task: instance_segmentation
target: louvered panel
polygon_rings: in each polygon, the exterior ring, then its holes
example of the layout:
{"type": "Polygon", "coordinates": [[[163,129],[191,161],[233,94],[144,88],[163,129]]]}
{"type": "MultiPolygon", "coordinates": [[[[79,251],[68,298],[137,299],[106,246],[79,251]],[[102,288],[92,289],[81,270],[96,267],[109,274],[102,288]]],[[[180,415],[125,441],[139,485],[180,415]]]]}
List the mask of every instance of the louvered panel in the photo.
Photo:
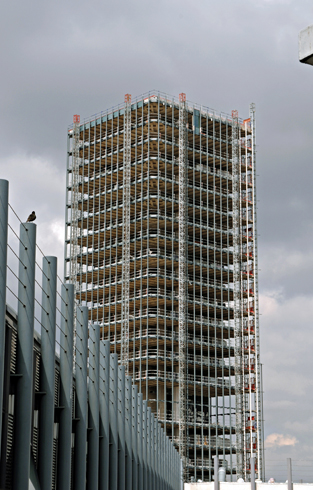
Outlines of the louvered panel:
{"type": "Polygon", "coordinates": [[[33,444],[32,449],[35,462],[36,467],[37,467],[38,461],[38,438],[39,432],[37,427],[33,427],[33,444]]]}
{"type": "Polygon", "coordinates": [[[73,490],[74,490],[73,483],[73,477],[74,461],[74,447],[72,447],[71,452],[71,476],[70,489],[73,490]]]}
{"type": "Polygon", "coordinates": [[[16,365],[17,345],[17,333],[15,329],[12,329],[12,338],[11,349],[10,368],[10,372],[14,374],[16,373],[16,365]]]}
{"type": "Polygon", "coordinates": [[[36,351],[35,362],[35,391],[40,391],[40,356],[36,351]]]}
{"type": "Polygon", "coordinates": [[[14,427],[14,418],[13,414],[9,414],[8,419],[8,424],[7,443],[6,466],[6,473],[5,490],[10,490],[12,489],[13,481],[13,449],[14,427]]]}
{"type": "Polygon", "coordinates": [[[53,453],[52,472],[52,490],[56,490],[56,486],[57,468],[57,456],[58,440],[54,438],[53,441],[53,453]]]}
{"type": "Polygon", "coordinates": [[[72,398],[72,419],[76,418],[75,417],[75,401],[76,391],[74,386],[73,385],[72,398]]]}
{"type": "Polygon", "coordinates": [[[56,367],[55,372],[55,377],[54,394],[54,404],[55,406],[59,406],[59,394],[60,376],[59,371],[56,367]]]}

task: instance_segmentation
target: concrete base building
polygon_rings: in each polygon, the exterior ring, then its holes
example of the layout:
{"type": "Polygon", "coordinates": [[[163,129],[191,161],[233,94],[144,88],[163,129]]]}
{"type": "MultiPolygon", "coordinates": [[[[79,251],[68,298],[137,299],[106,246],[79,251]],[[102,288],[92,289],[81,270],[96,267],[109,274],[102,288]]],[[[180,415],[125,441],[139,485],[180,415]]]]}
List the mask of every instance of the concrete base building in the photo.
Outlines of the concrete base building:
{"type": "Polygon", "coordinates": [[[183,460],[185,481],[210,480],[213,476],[213,458],[216,454],[230,479],[249,478],[251,454],[256,458],[256,476],[263,477],[262,396],[259,349],[255,168],[255,111],[252,103],[247,120],[240,120],[236,110],[230,116],[187,102],[185,94],[180,94],[178,100],[165,94],[150,93],[134,100],[127,94],[122,105],[94,116],[83,122],[76,115],[68,133],[65,280],[76,284],[76,301],[89,307],[89,320],[100,325],[101,339],[110,339],[112,352],[116,353],[172,440],[178,447],[183,460]]]}

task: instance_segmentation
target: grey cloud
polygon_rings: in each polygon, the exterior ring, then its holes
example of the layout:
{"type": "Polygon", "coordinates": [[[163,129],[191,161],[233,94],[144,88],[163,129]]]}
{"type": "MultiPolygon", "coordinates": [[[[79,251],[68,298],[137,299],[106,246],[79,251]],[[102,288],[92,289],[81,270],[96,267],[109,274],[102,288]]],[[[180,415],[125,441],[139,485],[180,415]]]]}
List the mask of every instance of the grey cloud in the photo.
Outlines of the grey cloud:
{"type": "MultiPolygon", "coordinates": [[[[258,213],[259,235],[260,292],[266,294],[270,290],[281,294],[279,316],[261,316],[262,360],[264,367],[266,434],[274,433],[294,435],[300,442],[294,446],[267,450],[267,459],[278,459],[289,454],[298,459],[303,456],[303,447],[313,449],[311,442],[291,423],[307,415],[313,400],[308,393],[300,399],[281,388],[292,370],[306,381],[311,359],[308,349],[302,351],[303,335],[310,335],[308,318],[297,319],[297,311],[311,308],[312,288],[311,276],[312,212],[313,103],[312,92],[313,69],[298,62],[298,32],[313,20],[312,2],[308,0],[224,0],[220,2],[209,0],[161,0],[157,3],[147,0],[104,2],[94,0],[45,3],[38,0],[7,2],[0,22],[1,62],[2,72],[0,144],[2,150],[0,162],[1,177],[10,178],[11,202],[21,215],[26,208],[39,210],[38,232],[50,254],[54,240],[48,238],[51,223],[62,223],[64,218],[66,143],[67,128],[76,112],[83,118],[122,102],[127,91],[134,96],[155,88],[173,95],[185,91],[188,99],[227,113],[236,108],[242,117],[248,117],[250,102],[256,102],[257,116],[258,213]],[[44,172],[22,179],[26,165],[34,170],[33,160],[42,162],[44,172]],[[284,362],[289,357],[300,359],[288,369],[284,362]],[[271,384],[272,372],[279,369],[276,388],[271,384]],[[294,326],[295,322],[300,337],[291,336],[294,326]],[[287,261],[293,256],[301,257],[294,264],[287,261]],[[273,260],[280,252],[282,259],[273,260]],[[271,405],[283,402],[283,407],[271,405]],[[283,314],[289,311],[290,320],[283,314]]],[[[290,384],[297,386],[297,379],[290,377],[290,384]]],[[[62,247],[58,245],[58,254],[62,255],[62,247]]]]}

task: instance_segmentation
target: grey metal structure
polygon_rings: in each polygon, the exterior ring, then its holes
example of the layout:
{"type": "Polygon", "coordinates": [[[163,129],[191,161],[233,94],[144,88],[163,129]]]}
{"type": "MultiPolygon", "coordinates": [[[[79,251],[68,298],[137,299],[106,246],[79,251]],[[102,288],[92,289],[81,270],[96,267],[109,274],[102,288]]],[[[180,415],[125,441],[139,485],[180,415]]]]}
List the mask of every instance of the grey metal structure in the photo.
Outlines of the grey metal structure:
{"type": "Polygon", "coordinates": [[[20,224],[19,272],[18,295],[19,299],[18,306],[18,316],[20,320],[18,326],[16,361],[16,371],[20,378],[17,383],[15,397],[17,401],[15,408],[15,438],[16,442],[14,446],[14,463],[18,471],[14,472],[13,479],[13,490],[28,490],[28,484],[33,456],[30,449],[30,444],[33,438],[32,433],[34,402],[34,358],[33,349],[34,327],[35,289],[35,267],[36,245],[36,225],[32,223],[20,224]]]}
{"type": "MultiPolygon", "coordinates": [[[[7,306],[5,313],[5,322],[0,323],[0,338],[5,339],[5,358],[0,372],[3,395],[1,410],[3,421],[0,464],[0,486],[5,490],[34,488],[38,490],[118,489],[133,490],[148,488],[154,490],[181,490],[181,459],[173,444],[169,444],[165,433],[135,387],[130,376],[125,376],[125,367],[118,365],[117,354],[110,354],[110,343],[99,339],[99,324],[88,324],[88,310],[86,306],[76,306],[76,322],[74,316],[74,284],[62,285],[61,301],[60,356],[56,352],[57,275],[57,261],[55,257],[44,257],[40,282],[36,279],[42,294],[41,302],[36,298],[35,281],[36,225],[32,223],[21,223],[20,230],[19,273],[17,298],[19,307],[17,314],[7,306]],[[35,313],[34,300],[41,305],[41,335],[34,330],[35,313]],[[158,442],[154,438],[155,425],[159,428],[158,442]],[[75,342],[75,360],[73,373],[73,346],[75,342]],[[164,461],[162,466],[157,464],[162,457],[164,461]],[[139,481],[146,486],[137,487],[139,481]]],[[[4,297],[5,291],[9,286],[6,279],[0,282],[0,298],[4,297]]],[[[7,249],[7,238],[5,232],[0,237],[0,250],[7,249]]],[[[0,215],[1,227],[6,226],[7,218],[0,215]]],[[[4,193],[6,201],[3,206],[6,210],[8,193],[4,193]]]]}
{"type": "MultiPolygon", "coordinates": [[[[8,201],[9,185],[7,180],[0,180],[0,236],[4,238],[0,242],[0,408],[2,405],[3,400],[4,382],[5,350],[5,325],[6,303],[6,292],[7,270],[7,247],[8,225],[8,201]]],[[[2,410],[0,410],[0,440],[1,442],[2,426],[2,410]]],[[[1,446],[0,448],[0,458],[1,456],[1,446]]]]}
{"type": "Polygon", "coordinates": [[[38,456],[38,473],[42,490],[51,490],[51,486],[53,470],[53,454],[54,422],[55,370],[55,352],[56,318],[56,302],[57,280],[57,258],[52,256],[43,258],[42,275],[42,305],[41,328],[41,341],[42,363],[41,389],[44,394],[41,401],[41,411],[39,423],[39,444],[41,450],[38,456]]]}
{"type": "Polygon", "coordinates": [[[77,226],[77,281],[81,284],[75,299],[89,308],[89,319],[100,324],[100,338],[111,340],[111,349],[126,368],[154,414],[161,420],[168,436],[178,447],[184,463],[184,479],[211,480],[214,472],[213,457],[217,455],[230,480],[236,475],[249,480],[251,471],[250,458],[256,454],[256,476],[261,478],[263,446],[259,346],[255,158],[255,108],[251,105],[249,118],[243,121],[235,110],[231,116],[187,102],[185,94],[180,94],[179,99],[160,93],[148,93],[131,100],[128,93],[124,104],[93,116],[80,124],[79,173],[82,177],[77,207],[81,214],[78,224],[72,220],[73,145],[74,129],[69,127],[65,262],[65,281],[71,281],[71,255],[70,240],[73,226],[77,226]],[[130,154],[130,201],[126,174],[130,154]]]}

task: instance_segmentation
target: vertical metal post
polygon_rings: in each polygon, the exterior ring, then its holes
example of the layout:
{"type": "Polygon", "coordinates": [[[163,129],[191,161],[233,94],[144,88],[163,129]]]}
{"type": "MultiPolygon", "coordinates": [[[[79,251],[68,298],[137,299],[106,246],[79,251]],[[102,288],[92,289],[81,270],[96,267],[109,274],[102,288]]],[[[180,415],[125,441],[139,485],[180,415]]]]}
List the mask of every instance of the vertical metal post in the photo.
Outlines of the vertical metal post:
{"type": "Polygon", "coordinates": [[[6,476],[8,467],[7,462],[8,437],[9,427],[9,407],[10,385],[10,370],[11,360],[12,338],[12,331],[10,327],[6,327],[5,342],[4,376],[3,385],[3,401],[2,420],[3,428],[1,436],[1,450],[2,458],[0,458],[0,488],[3,489],[5,488],[6,476]]]}
{"type": "Polygon", "coordinates": [[[259,298],[258,275],[258,245],[257,222],[257,214],[256,169],[256,130],[255,105],[253,102],[250,106],[250,114],[252,137],[251,145],[252,151],[251,155],[252,159],[252,178],[253,200],[253,240],[254,272],[253,276],[254,298],[255,341],[255,357],[256,385],[255,404],[256,412],[257,434],[257,450],[256,454],[257,460],[257,468],[258,478],[261,479],[264,472],[264,442],[263,419],[263,395],[261,374],[260,353],[259,318],[259,298]]]}
{"type": "Polygon", "coordinates": [[[132,388],[132,489],[136,489],[138,485],[138,428],[138,421],[137,423],[138,417],[138,389],[136,385],[133,385],[132,388]]]}
{"type": "Polygon", "coordinates": [[[129,342],[129,290],[130,268],[130,197],[131,175],[131,95],[126,93],[125,98],[124,129],[124,157],[123,180],[123,243],[122,252],[123,256],[122,267],[122,311],[121,334],[121,363],[126,367],[126,374],[128,374],[129,342]]]}
{"type": "Polygon", "coordinates": [[[287,472],[288,490],[292,490],[293,489],[292,476],[292,465],[291,458],[287,458],[287,472]]]}
{"type": "Polygon", "coordinates": [[[184,476],[185,478],[186,464],[186,401],[187,397],[186,388],[186,238],[187,234],[186,217],[186,161],[187,157],[186,140],[186,95],[182,92],[179,96],[180,103],[179,104],[179,307],[178,305],[179,313],[179,451],[183,462],[184,476]]]}
{"type": "Polygon", "coordinates": [[[155,418],[154,424],[155,440],[154,454],[155,460],[155,490],[158,490],[159,486],[159,464],[158,445],[158,420],[155,418]]]}
{"type": "Polygon", "coordinates": [[[89,410],[88,428],[90,429],[88,435],[88,450],[87,473],[87,488],[91,490],[98,489],[99,481],[99,393],[99,378],[100,336],[100,328],[98,324],[94,325],[91,325],[89,329],[89,410]]]}
{"type": "Polygon", "coordinates": [[[72,179],[71,202],[71,214],[70,259],[69,281],[74,284],[75,292],[79,283],[77,279],[78,271],[78,259],[77,259],[79,251],[78,240],[78,223],[80,215],[80,212],[78,208],[78,204],[80,196],[79,188],[81,177],[79,173],[80,159],[79,155],[80,151],[80,115],[74,115],[73,120],[73,132],[72,155],[72,179]]]}
{"type": "Polygon", "coordinates": [[[240,184],[239,180],[240,174],[239,149],[239,133],[238,110],[232,111],[232,190],[233,198],[232,207],[233,211],[232,215],[233,229],[233,258],[234,310],[235,348],[235,392],[236,414],[236,443],[237,447],[236,456],[236,464],[237,478],[244,477],[246,469],[244,468],[246,448],[244,446],[243,429],[244,423],[243,419],[244,401],[243,379],[242,366],[242,347],[241,302],[240,249],[240,184]]]}
{"type": "Polygon", "coordinates": [[[148,488],[147,475],[148,471],[147,464],[147,401],[145,400],[143,401],[142,410],[142,427],[143,449],[143,483],[144,489],[148,488]]]}
{"type": "Polygon", "coordinates": [[[85,490],[86,486],[86,463],[87,441],[87,358],[88,336],[88,308],[79,306],[77,309],[76,334],[76,364],[75,368],[76,388],[76,413],[75,415],[77,419],[75,431],[75,452],[74,475],[74,484],[75,490],[85,490]]]}
{"type": "Polygon", "coordinates": [[[144,449],[143,442],[143,397],[141,393],[139,393],[137,398],[138,404],[138,412],[137,416],[138,428],[138,435],[137,433],[138,441],[138,490],[144,490],[143,477],[143,453],[144,449]]]}
{"type": "Polygon", "coordinates": [[[255,458],[253,457],[250,458],[251,472],[251,490],[256,490],[255,477],[255,458]]]}
{"type": "Polygon", "coordinates": [[[125,490],[125,366],[118,365],[118,411],[117,415],[118,425],[118,483],[118,490],[125,490]]]}
{"type": "Polygon", "coordinates": [[[130,490],[133,488],[132,485],[132,444],[134,443],[132,435],[132,378],[129,376],[127,376],[125,382],[125,443],[126,463],[126,467],[125,474],[126,478],[125,487],[126,490],[130,490]]]}
{"type": "Polygon", "coordinates": [[[151,408],[147,406],[147,433],[146,431],[147,437],[147,447],[146,451],[147,457],[147,487],[151,489],[151,473],[152,475],[151,468],[151,447],[150,449],[151,441],[151,429],[150,425],[151,417],[151,408]]]}
{"type": "Polygon", "coordinates": [[[103,490],[109,488],[109,444],[110,440],[109,429],[109,410],[110,388],[110,345],[109,341],[102,341],[101,339],[100,344],[100,418],[100,430],[99,453],[99,489],[103,490]]]}
{"type": "Polygon", "coordinates": [[[219,476],[218,472],[219,468],[219,460],[218,456],[214,456],[214,490],[219,490],[219,476]]]}
{"type": "Polygon", "coordinates": [[[9,184],[7,180],[0,179],[0,254],[0,461],[1,459],[1,444],[2,422],[3,389],[4,385],[4,370],[5,348],[5,334],[6,296],[7,259],[8,220],[8,202],[9,184]]]}
{"type": "Polygon", "coordinates": [[[169,456],[169,443],[168,438],[169,437],[165,436],[165,453],[164,451],[165,457],[165,462],[166,480],[166,489],[169,489],[169,456]]]}
{"type": "Polygon", "coordinates": [[[162,430],[160,424],[158,424],[158,447],[159,467],[159,489],[162,490],[163,490],[164,486],[163,485],[163,462],[162,439],[162,430]]]}
{"type": "Polygon", "coordinates": [[[73,343],[74,321],[74,284],[63,284],[61,290],[61,334],[60,343],[61,347],[60,352],[60,406],[62,407],[59,417],[59,434],[58,457],[58,468],[57,477],[58,483],[57,488],[60,490],[69,490],[71,479],[71,459],[72,425],[73,369],[73,343]]]}
{"type": "Polygon", "coordinates": [[[42,274],[42,303],[41,326],[41,391],[45,393],[41,400],[40,408],[39,431],[38,472],[42,490],[51,490],[52,482],[53,446],[54,420],[54,403],[55,381],[55,348],[56,326],[56,302],[57,280],[57,258],[50,256],[48,257],[43,257],[42,274]]]}
{"type": "Polygon", "coordinates": [[[153,413],[151,409],[150,414],[150,463],[150,488],[153,490],[154,488],[154,438],[154,418],[155,418],[153,413]]]}
{"type": "Polygon", "coordinates": [[[118,358],[117,354],[111,354],[110,359],[110,397],[109,412],[110,434],[110,451],[109,460],[110,458],[109,472],[110,490],[118,490],[118,433],[117,424],[118,396],[118,358]]]}
{"type": "Polygon", "coordinates": [[[14,467],[19,470],[14,472],[13,483],[14,490],[28,490],[30,471],[30,449],[32,429],[33,373],[34,308],[36,237],[36,225],[33,223],[21,223],[20,228],[19,265],[18,304],[18,331],[17,354],[17,367],[16,372],[21,375],[16,387],[15,438],[14,467]]]}

